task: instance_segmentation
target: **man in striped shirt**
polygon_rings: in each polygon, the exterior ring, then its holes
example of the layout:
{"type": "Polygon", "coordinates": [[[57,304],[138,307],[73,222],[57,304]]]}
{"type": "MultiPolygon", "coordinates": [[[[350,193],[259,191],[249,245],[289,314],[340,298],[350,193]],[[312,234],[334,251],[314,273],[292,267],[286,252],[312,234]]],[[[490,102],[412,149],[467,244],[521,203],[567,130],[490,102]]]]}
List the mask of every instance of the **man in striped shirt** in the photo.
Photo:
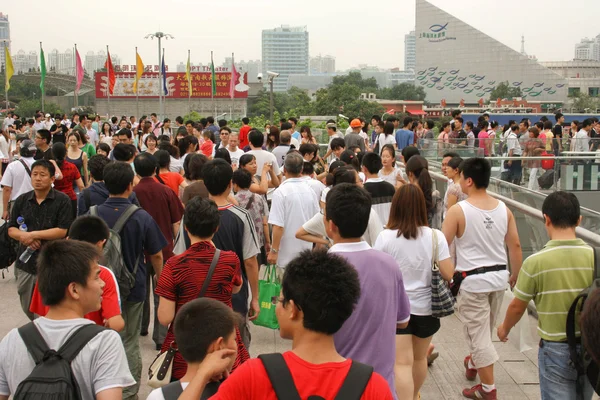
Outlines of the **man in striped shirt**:
{"type": "Polygon", "coordinates": [[[507,340],[509,332],[525,313],[529,301],[534,300],[538,315],[538,333],[541,338],[538,356],[540,388],[542,399],[592,399],[593,390],[585,376],[578,377],[577,370],[571,365],[566,333],[566,321],[569,308],[576,297],[581,291],[591,285],[593,279],[594,261],[593,249],[576,236],[575,230],[581,220],[579,201],[574,194],[560,191],[551,194],[545,199],[542,209],[548,234],[551,239],[542,250],[526,259],[522,266],[514,292],[515,299],[510,303],[504,322],[498,327],[498,337],[503,341],[507,340]]]}

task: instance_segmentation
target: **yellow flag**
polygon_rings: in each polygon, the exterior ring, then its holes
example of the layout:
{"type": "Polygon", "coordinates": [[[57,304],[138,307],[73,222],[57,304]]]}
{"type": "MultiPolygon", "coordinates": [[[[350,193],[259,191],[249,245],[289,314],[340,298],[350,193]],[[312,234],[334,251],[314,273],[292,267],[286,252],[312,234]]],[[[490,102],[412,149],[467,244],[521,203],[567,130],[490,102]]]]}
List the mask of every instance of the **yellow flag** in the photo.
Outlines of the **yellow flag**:
{"type": "Polygon", "coordinates": [[[137,88],[138,82],[141,78],[144,72],[145,67],[139,54],[136,51],[136,77],[134,82],[133,89],[134,93],[137,93],[137,88]]]}
{"type": "Polygon", "coordinates": [[[6,43],[5,43],[5,90],[7,93],[10,88],[10,86],[9,82],[11,78],[14,74],[14,69],[12,61],[9,50],[6,43]]]}
{"type": "Polygon", "coordinates": [[[192,93],[192,89],[191,70],[190,58],[190,54],[188,51],[188,58],[186,68],[186,80],[187,78],[189,96],[191,97],[192,93]]]}

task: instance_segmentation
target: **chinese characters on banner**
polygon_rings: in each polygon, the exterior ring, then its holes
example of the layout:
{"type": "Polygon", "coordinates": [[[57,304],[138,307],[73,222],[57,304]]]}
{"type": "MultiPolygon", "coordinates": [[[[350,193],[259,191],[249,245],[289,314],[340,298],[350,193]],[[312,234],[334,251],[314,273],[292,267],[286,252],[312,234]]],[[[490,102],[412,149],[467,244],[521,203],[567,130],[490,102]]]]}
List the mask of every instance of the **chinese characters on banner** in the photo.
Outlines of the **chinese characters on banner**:
{"type": "MultiPolygon", "coordinates": [[[[189,97],[188,84],[185,72],[167,72],[166,77],[168,92],[167,98],[178,98],[185,99],[189,97]]],[[[136,94],[133,90],[133,86],[135,79],[135,73],[131,72],[118,72],[116,75],[116,83],[111,98],[135,98],[136,94]]],[[[158,73],[152,72],[145,72],[138,84],[138,94],[140,98],[157,97],[159,96],[160,85],[158,81],[158,73]]],[[[198,72],[200,73],[192,73],[192,98],[211,98],[211,73],[198,72]]],[[[215,98],[229,98],[229,88],[231,76],[231,72],[215,73],[216,83],[216,94],[215,98]]],[[[107,75],[103,72],[95,72],[95,78],[96,98],[107,98],[107,75]]],[[[247,73],[242,73],[235,85],[234,98],[248,98],[247,73]]]]}

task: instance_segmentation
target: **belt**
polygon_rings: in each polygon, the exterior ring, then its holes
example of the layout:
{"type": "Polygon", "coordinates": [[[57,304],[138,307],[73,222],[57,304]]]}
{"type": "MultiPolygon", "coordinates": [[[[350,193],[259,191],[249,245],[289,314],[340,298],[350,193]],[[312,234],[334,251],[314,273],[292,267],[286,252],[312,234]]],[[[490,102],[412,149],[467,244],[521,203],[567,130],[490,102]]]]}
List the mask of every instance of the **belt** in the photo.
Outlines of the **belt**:
{"type": "Polygon", "coordinates": [[[477,268],[473,270],[467,271],[458,271],[458,272],[463,278],[463,279],[469,276],[473,275],[482,274],[490,272],[493,272],[502,271],[507,269],[507,265],[493,265],[495,266],[490,266],[477,268]]]}

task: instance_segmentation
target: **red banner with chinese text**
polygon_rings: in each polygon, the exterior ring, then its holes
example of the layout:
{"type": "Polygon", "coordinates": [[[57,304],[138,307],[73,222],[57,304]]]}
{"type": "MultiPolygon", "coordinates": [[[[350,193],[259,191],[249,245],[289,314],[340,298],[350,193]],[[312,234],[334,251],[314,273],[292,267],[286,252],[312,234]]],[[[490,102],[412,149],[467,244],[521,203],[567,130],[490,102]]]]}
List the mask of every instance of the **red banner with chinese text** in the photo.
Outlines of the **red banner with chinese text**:
{"type": "MultiPolygon", "coordinates": [[[[188,98],[188,84],[185,72],[167,72],[167,85],[169,93],[165,98],[173,98],[184,99],[188,98]]],[[[135,79],[135,72],[116,72],[116,83],[111,98],[136,98],[136,93],[132,90],[135,79]]],[[[202,72],[191,73],[192,88],[192,98],[211,98],[211,74],[202,72]]],[[[138,84],[138,94],[140,98],[150,98],[159,96],[160,85],[158,79],[158,73],[151,72],[145,72],[138,84]]],[[[216,72],[216,98],[230,98],[230,89],[231,72],[216,72]]],[[[96,98],[107,98],[107,84],[108,78],[106,72],[95,72],[95,84],[96,98]]],[[[247,73],[242,73],[235,85],[234,98],[248,98],[247,73]]]]}

